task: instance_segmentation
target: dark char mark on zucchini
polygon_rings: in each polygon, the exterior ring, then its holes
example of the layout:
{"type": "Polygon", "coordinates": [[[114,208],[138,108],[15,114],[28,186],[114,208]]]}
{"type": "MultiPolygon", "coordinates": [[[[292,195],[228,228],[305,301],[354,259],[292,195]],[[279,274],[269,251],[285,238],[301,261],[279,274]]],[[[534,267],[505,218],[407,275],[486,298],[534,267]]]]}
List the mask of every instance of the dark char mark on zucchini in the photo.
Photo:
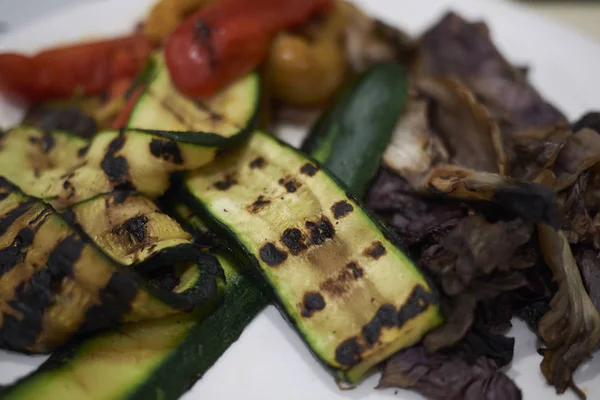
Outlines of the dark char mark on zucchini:
{"type": "Polygon", "coordinates": [[[107,177],[112,181],[122,181],[127,179],[129,175],[129,169],[127,160],[122,156],[116,156],[116,153],[125,145],[126,138],[122,130],[117,137],[110,142],[106,153],[101,163],[101,167],[107,177]]]}
{"type": "Polygon", "coordinates": [[[349,263],[345,266],[352,272],[354,278],[357,279],[361,278],[364,274],[364,270],[360,267],[358,263],[353,261],[349,263]]]}
{"type": "Polygon", "coordinates": [[[331,208],[332,211],[335,218],[338,219],[345,217],[347,215],[352,212],[354,208],[351,204],[344,200],[335,203],[331,208]]]}
{"type": "Polygon", "coordinates": [[[379,339],[383,328],[396,326],[400,328],[406,323],[426,310],[434,299],[432,293],[425,290],[422,286],[418,285],[413,290],[405,303],[403,304],[397,312],[393,305],[387,304],[381,306],[372,320],[363,326],[362,335],[369,347],[373,346],[379,339]]]}
{"type": "MultiPolygon", "coordinates": [[[[385,304],[380,307],[373,319],[363,326],[362,332],[362,336],[368,347],[372,347],[379,339],[383,328],[387,328],[396,327],[400,328],[406,323],[426,310],[435,299],[433,294],[425,290],[421,285],[417,285],[413,290],[407,300],[398,311],[392,304],[385,304]]],[[[336,349],[335,357],[337,362],[344,366],[349,368],[359,363],[362,359],[361,353],[365,350],[358,341],[356,335],[341,343],[336,349]]]]}
{"type": "Polygon", "coordinates": [[[146,230],[146,226],[148,221],[147,217],[143,215],[139,215],[131,218],[126,221],[120,226],[115,227],[113,230],[114,233],[120,236],[126,235],[133,239],[132,241],[139,243],[143,242],[146,238],[147,233],[146,230]]]}
{"type": "Polygon", "coordinates": [[[279,184],[283,185],[288,193],[292,193],[296,192],[298,188],[302,186],[300,182],[299,182],[293,177],[284,177],[286,178],[282,178],[279,180],[279,184]]]}
{"type": "Polygon", "coordinates": [[[357,337],[351,337],[343,342],[336,348],[335,355],[336,361],[340,364],[344,366],[350,367],[355,365],[359,363],[362,359],[361,353],[363,349],[359,342],[357,337]]]}
{"type": "Polygon", "coordinates": [[[377,241],[372,243],[372,245],[364,250],[363,254],[368,257],[375,259],[379,259],[381,257],[386,254],[386,249],[380,241],[377,241]]]}
{"type": "Polygon", "coordinates": [[[357,280],[361,278],[364,274],[364,270],[358,266],[356,262],[351,262],[346,265],[346,269],[342,270],[336,277],[325,280],[321,285],[321,289],[329,293],[334,296],[340,296],[347,292],[350,287],[353,280],[357,280]]]}
{"type": "Polygon", "coordinates": [[[335,230],[333,226],[327,217],[323,216],[317,221],[306,221],[305,225],[308,230],[309,228],[310,236],[310,243],[314,245],[319,245],[323,243],[328,239],[332,239],[335,235],[335,230]]]}
{"type": "Polygon", "coordinates": [[[81,158],[85,157],[86,156],[88,151],[90,147],[90,145],[88,145],[83,147],[78,150],[78,157],[81,158]]]}
{"type": "Polygon", "coordinates": [[[131,309],[131,303],[137,294],[139,286],[136,281],[134,281],[129,273],[122,271],[114,272],[106,286],[100,292],[99,296],[100,300],[100,304],[90,307],[87,311],[81,330],[84,332],[94,331],[118,324],[124,315],[128,313],[131,309]]]}
{"type": "Polygon", "coordinates": [[[46,130],[40,138],[34,136],[30,136],[29,139],[30,143],[34,145],[38,145],[43,153],[46,154],[50,152],[53,148],[55,144],[54,138],[53,138],[51,130],[46,130]]]}
{"type": "Polygon", "coordinates": [[[141,273],[144,277],[149,283],[154,285],[163,290],[172,291],[180,282],[180,278],[177,274],[174,265],[169,265],[157,269],[153,269],[147,272],[141,273]]]}
{"type": "Polygon", "coordinates": [[[304,318],[310,318],[315,312],[320,311],[324,309],[326,305],[325,301],[323,297],[320,293],[312,292],[308,292],[304,294],[303,302],[303,306],[301,314],[304,318]]]}
{"type": "Polygon", "coordinates": [[[171,140],[167,140],[153,139],[149,145],[151,154],[157,158],[161,158],[166,161],[179,165],[183,164],[183,161],[180,150],[177,143],[171,140]]]}
{"type": "Polygon", "coordinates": [[[0,277],[20,263],[24,260],[27,253],[27,248],[32,244],[35,232],[31,228],[27,227],[20,230],[9,247],[0,250],[0,277]]]}
{"type": "Polygon", "coordinates": [[[305,237],[303,233],[299,229],[295,228],[288,228],[282,233],[281,240],[283,243],[289,250],[292,255],[297,255],[307,248],[306,244],[304,242],[305,237]]]}
{"type": "Polygon", "coordinates": [[[19,205],[15,208],[9,212],[2,218],[0,220],[0,236],[4,235],[8,229],[12,226],[14,222],[26,213],[36,204],[36,200],[32,199],[29,199],[19,204],[19,205]]]}
{"type": "Polygon", "coordinates": [[[11,348],[27,348],[34,344],[37,337],[43,329],[43,317],[46,310],[51,306],[53,293],[59,290],[63,278],[73,276],[73,265],[80,258],[84,243],[72,235],[59,242],[50,254],[44,267],[34,273],[28,282],[22,282],[15,290],[15,299],[7,304],[21,317],[18,318],[11,314],[5,314],[3,323],[0,327],[0,338],[4,338],[4,345],[11,348]]]}
{"type": "Polygon", "coordinates": [[[265,159],[261,156],[258,157],[250,162],[249,167],[252,169],[256,169],[256,168],[260,169],[264,167],[266,163],[265,159]]]}
{"type": "Polygon", "coordinates": [[[287,228],[281,236],[280,240],[285,245],[292,255],[296,256],[312,245],[321,245],[328,239],[335,237],[335,229],[327,217],[323,216],[318,220],[314,221],[306,221],[305,226],[307,230],[306,234],[297,228],[287,228]]]}
{"type": "Polygon", "coordinates": [[[232,186],[238,183],[234,176],[230,174],[226,174],[223,180],[215,182],[213,185],[216,188],[221,191],[225,191],[229,189],[232,186]]]}
{"type": "Polygon", "coordinates": [[[264,195],[259,195],[257,199],[249,206],[246,208],[252,213],[258,213],[270,204],[271,204],[271,200],[267,199],[264,195]]]}
{"type": "Polygon", "coordinates": [[[303,174],[311,177],[315,175],[319,169],[320,168],[311,163],[306,163],[301,167],[300,172],[303,174]]]}
{"type": "Polygon", "coordinates": [[[288,257],[286,252],[282,251],[276,247],[273,243],[267,243],[259,249],[259,253],[260,257],[265,263],[271,267],[277,266],[284,262],[288,257]]]}

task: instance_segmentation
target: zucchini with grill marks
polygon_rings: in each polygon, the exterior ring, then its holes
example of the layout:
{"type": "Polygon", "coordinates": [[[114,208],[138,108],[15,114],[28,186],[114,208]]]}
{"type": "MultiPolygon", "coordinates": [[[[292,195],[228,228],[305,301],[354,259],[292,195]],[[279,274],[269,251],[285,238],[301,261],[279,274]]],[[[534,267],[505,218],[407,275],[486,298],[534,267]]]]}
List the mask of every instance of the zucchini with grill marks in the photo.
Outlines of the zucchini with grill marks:
{"type": "Polygon", "coordinates": [[[396,238],[372,218],[336,180],[313,160],[264,133],[256,132],[245,147],[219,156],[214,163],[185,175],[183,197],[215,232],[222,233],[240,256],[245,256],[257,272],[270,286],[283,312],[301,334],[315,355],[340,378],[351,383],[356,382],[372,367],[398,350],[414,344],[428,331],[441,323],[436,296],[427,280],[396,244],[396,238]]]}
{"type": "Polygon", "coordinates": [[[237,340],[243,329],[265,305],[267,300],[237,269],[226,256],[218,256],[227,278],[223,303],[207,317],[205,310],[120,327],[118,331],[105,332],[89,339],[57,351],[35,372],[10,386],[0,398],[4,400],[30,399],[42,393],[45,400],[84,399],[96,400],[113,399],[165,400],[179,397],[216,362],[230,344],[237,340]]]}
{"type": "Polygon", "coordinates": [[[73,226],[69,224],[50,207],[40,201],[25,195],[13,184],[0,178],[0,347],[32,352],[48,352],[63,344],[75,334],[94,331],[126,322],[134,322],[168,316],[197,306],[212,307],[222,290],[223,280],[219,273],[220,268],[217,259],[208,253],[201,253],[196,260],[201,268],[201,278],[196,279],[197,284],[183,288],[179,287],[179,292],[162,289],[143,280],[140,275],[113,262],[73,226]]]}
{"type": "Polygon", "coordinates": [[[162,54],[155,53],[151,62],[151,72],[144,71],[147,81],[144,90],[132,111],[127,125],[128,129],[143,130],[160,137],[182,143],[212,147],[228,147],[240,144],[254,129],[257,121],[260,99],[260,79],[258,73],[247,74],[207,100],[189,98],[180,93],[172,82],[162,54]]]}
{"type": "Polygon", "coordinates": [[[156,197],[164,193],[170,185],[170,177],[173,172],[195,169],[212,160],[216,149],[199,146],[186,145],[138,131],[105,131],[99,133],[89,142],[64,132],[44,132],[38,129],[29,127],[18,127],[10,130],[2,135],[0,142],[0,175],[14,182],[27,194],[43,199],[59,209],[90,199],[99,194],[110,193],[117,189],[134,189],[151,197],[156,197]]]}

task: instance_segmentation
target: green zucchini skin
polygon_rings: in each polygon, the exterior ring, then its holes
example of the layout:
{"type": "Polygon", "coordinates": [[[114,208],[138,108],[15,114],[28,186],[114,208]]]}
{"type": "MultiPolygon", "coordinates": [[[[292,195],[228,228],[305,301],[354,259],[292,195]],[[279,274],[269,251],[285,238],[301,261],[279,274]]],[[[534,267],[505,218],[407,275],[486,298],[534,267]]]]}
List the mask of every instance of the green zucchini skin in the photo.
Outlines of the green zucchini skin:
{"type": "Polygon", "coordinates": [[[408,75],[406,69],[396,64],[384,63],[376,65],[367,71],[350,87],[343,91],[335,104],[328,111],[324,113],[311,130],[302,146],[302,150],[322,163],[342,181],[346,183],[349,191],[358,197],[362,197],[379,167],[382,154],[389,143],[397,121],[406,101],[408,89],[408,75]]]}
{"type": "MultiPolygon", "coordinates": [[[[211,230],[227,240],[237,258],[246,259],[259,281],[266,285],[284,317],[296,328],[315,356],[340,379],[353,384],[360,380],[370,368],[399,349],[414,344],[423,334],[441,323],[437,295],[427,280],[398,247],[399,239],[363,209],[358,202],[330,173],[319,167],[315,161],[276,139],[256,131],[247,148],[233,155],[226,155],[215,164],[188,174],[185,178],[182,199],[198,214],[211,230]],[[296,226],[294,218],[303,222],[306,215],[301,212],[293,217],[294,204],[323,204],[323,210],[316,210],[317,214],[331,218],[335,213],[333,205],[330,214],[328,202],[340,199],[352,208],[356,216],[334,228],[337,242],[328,246],[326,241],[305,241],[312,236],[303,236],[301,244],[314,249],[312,261],[304,262],[302,253],[307,247],[292,248],[286,244],[284,231],[296,226]],[[342,300],[336,299],[336,287],[329,277],[339,274],[337,261],[340,256],[358,260],[357,264],[366,269],[353,276],[356,281],[365,275],[380,293],[394,292],[389,296],[361,304],[367,294],[379,296],[368,290],[342,300]],[[349,326],[361,325],[362,317],[356,315],[373,312],[379,319],[379,306],[398,303],[403,294],[408,296],[398,305],[398,325],[386,329],[385,334],[371,340],[363,333],[380,323],[373,319],[357,331],[349,326]],[[254,199],[262,192],[270,194],[268,198],[257,199],[270,201],[268,208],[260,217],[246,216],[254,199]],[[278,191],[273,189],[282,173],[297,180],[297,190],[278,191]],[[280,160],[273,177],[269,171],[251,172],[257,159],[267,166],[280,160]],[[344,243],[352,234],[355,225],[368,238],[368,242],[344,243]],[[373,244],[390,258],[379,261],[368,261],[368,257],[380,259],[368,246],[361,254],[362,246],[373,244]],[[299,195],[304,190],[304,197],[286,201],[287,206],[277,204],[281,198],[299,195]],[[307,294],[314,295],[319,289],[320,300],[308,306],[307,294]],[[328,310],[324,304],[333,304],[333,308],[317,320],[309,321],[312,316],[328,310]],[[285,211],[292,222],[286,220],[276,225],[267,225],[273,221],[282,221],[278,216],[285,211]],[[356,314],[347,309],[358,300],[362,311],[356,314]],[[221,184],[228,176],[233,183],[228,193],[221,184]],[[410,308],[418,296],[418,311],[406,311],[405,306],[410,308]],[[317,193],[335,193],[335,199],[318,197],[317,193]],[[408,329],[403,319],[407,312],[411,315],[408,329]],[[294,175],[297,171],[306,171],[310,177],[294,175]],[[301,188],[314,186],[316,193],[306,194],[310,189],[301,188]],[[248,229],[256,229],[257,235],[248,235],[248,229]],[[258,182],[252,174],[260,174],[262,180],[258,182]],[[347,249],[348,255],[341,256],[340,249],[347,249]],[[269,218],[269,207],[284,207],[274,208],[269,218]],[[260,219],[266,221],[264,226],[259,224],[260,219]],[[320,251],[317,245],[327,249],[320,251]],[[309,277],[316,273],[314,281],[309,277]],[[292,283],[299,278],[298,285],[292,283]],[[344,318],[353,319],[349,323],[344,318]]],[[[347,259],[342,257],[340,265],[345,282],[351,281],[343,267],[347,259]]],[[[297,231],[296,238],[306,233],[297,231]]],[[[311,216],[306,221],[314,224],[311,216]]],[[[284,186],[284,178],[278,181],[284,186]]]]}
{"type": "Polygon", "coordinates": [[[219,259],[225,271],[227,282],[222,303],[206,318],[207,311],[173,317],[160,321],[149,321],[123,327],[117,331],[106,332],[76,344],[71,344],[55,353],[35,372],[7,388],[0,395],[1,400],[23,400],[32,398],[44,393],[43,398],[49,400],[64,400],[85,398],[90,400],[119,399],[142,400],[165,400],[178,398],[212,366],[231,344],[237,340],[245,327],[267,303],[267,298],[242,274],[228,257],[219,255],[219,259]],[[148,353],[138,352],[145,347],[139,343],[146,344],[150,355],[154,354],[153,362],[139,364],[135,362],[136,356],[145,354],[145,359],[149,359],[148,353]],[[155,339],[167,337],[179,326],[176,337],[165,341],[155,339]],[[108,368],[116,368],[121,374],[104,375],[108,368]],[[125,340],[122,346],[114,344],[125,340]],[[127,341],[128,337],[139,340],[127,341]],[[93,365],[94,358],[100,360],[93,365]],[[77,378],[72,372],[77,370],[77,378]],[[158,347],[153,354],[153,347],[158,347]],[[119,353],[125,357],[119,358],[119,353]]]}

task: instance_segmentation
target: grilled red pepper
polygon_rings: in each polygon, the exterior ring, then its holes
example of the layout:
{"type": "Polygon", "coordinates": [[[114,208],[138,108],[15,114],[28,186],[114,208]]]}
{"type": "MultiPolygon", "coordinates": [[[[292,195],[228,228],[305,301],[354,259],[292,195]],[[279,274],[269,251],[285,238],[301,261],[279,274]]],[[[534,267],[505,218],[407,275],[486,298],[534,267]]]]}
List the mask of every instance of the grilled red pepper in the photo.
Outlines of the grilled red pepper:
{"type": "Polygon", "coordinates": [[[164,51],[166,63],[174,83],[182,93],[194,97],[209,97],[229,83],[254,69],[263,61],[267,54],[269,43],[276,33],[284,29],[300,24],[313,14],[329,9],[333,4],[333,0],[225,0],[204,7],[189,18],[166,39],[164,51]]]}
{"type": "Polygon", "coordinates": [[[77,44],[44,51],[30,57],[13,53],[0,54],[0,92],[9,98],[31,102],[37,102],[55,98],[69,97],[75,92],[87,95],[99,94],[109,89],[112,83],[118,80],[135,76],[143,67],[152,49],[150,41],[142,35],[134,35],[125,37],[88,43],[77,44]]]}

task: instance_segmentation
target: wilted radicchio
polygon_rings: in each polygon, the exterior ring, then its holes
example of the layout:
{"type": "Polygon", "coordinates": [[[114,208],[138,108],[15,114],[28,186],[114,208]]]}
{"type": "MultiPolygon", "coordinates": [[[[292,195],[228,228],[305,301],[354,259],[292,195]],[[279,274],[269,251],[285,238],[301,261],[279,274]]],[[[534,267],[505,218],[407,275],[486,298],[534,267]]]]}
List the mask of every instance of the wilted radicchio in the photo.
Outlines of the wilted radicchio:
{"type": "Polygon", "coordinates": [[[480,357],[472,363],[467,362],[465,352],[458,351],[443,353],[428,354],[422,346],[416,346],[399,352],[388,360],[378,388],[395,387],[410,388],[434,400],[518,400],[522,398],[520,390],[507,376],[497,370],[496,363],[485,357],[480,357]]]}

